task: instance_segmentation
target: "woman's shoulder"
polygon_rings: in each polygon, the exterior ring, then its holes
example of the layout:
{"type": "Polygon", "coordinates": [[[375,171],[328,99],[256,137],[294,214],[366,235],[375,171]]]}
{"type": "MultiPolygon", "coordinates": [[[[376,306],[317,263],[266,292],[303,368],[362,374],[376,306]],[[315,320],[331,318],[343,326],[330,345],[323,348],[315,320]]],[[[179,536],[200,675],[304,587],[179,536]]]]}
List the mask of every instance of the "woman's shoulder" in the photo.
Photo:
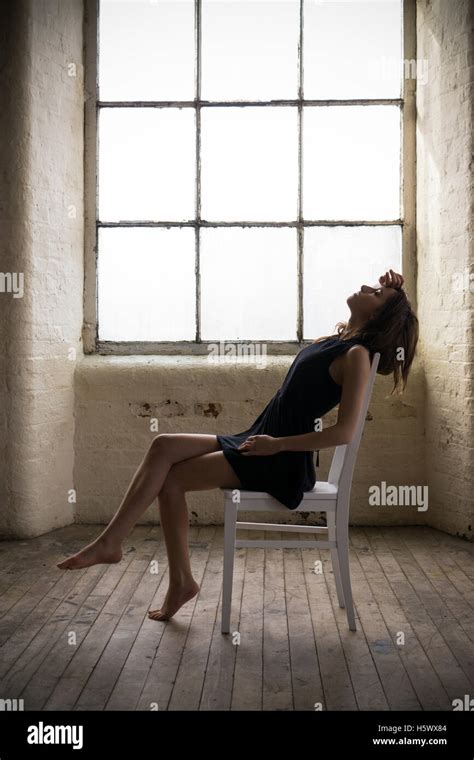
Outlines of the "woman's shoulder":
{"type": "Polygon", "coordinates": [[[347,341],[347,348],[342,352],[341,363],[343,367],[351,368],[355,371],[364,371],[370,366],[372,357],[370,349],[364,342],[359,340],[356,338],[352,338],[347,341]]]}
{"type": "Polygon", "coordinates": [[[312,344],[318,344],[332,346],[336,349],[340,350],[341,355],[345,357],[350,353],[352,355],[358,354],[362,355],[366,355],[371,359],[372,351],[368,343],[363,337],[359,336],[343,337],[339,334],[333,334],[335,335],[328,336],[314,340],[312,344]]]}

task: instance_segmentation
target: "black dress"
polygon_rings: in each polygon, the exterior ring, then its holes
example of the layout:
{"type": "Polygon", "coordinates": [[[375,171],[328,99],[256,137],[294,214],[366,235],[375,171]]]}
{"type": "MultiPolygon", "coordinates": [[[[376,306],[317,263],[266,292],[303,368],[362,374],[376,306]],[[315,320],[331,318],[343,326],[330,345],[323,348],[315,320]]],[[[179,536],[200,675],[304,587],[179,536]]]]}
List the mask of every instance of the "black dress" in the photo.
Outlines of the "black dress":
{"type": "Polygon", "coordinates": [[[306,434],[315,430],[315,420],[322,417],[341,401],[342,387],[334,381],[329,373],[329,367],[333,360],[357,343],[363,343],[359,338],[343,340],[336,335],[303,348],[296,356],[280,388],[248,430],[232,435],[217,435],[218,443],[241,483],[242,489],[267,492],[288,508],[293,509],[298,507],[305,491],[311,491],[317,481],[312,451],[285,451],[272,455],[245,455],[237,449],[250,435],[268,435],[276,437],[306,434]]]}

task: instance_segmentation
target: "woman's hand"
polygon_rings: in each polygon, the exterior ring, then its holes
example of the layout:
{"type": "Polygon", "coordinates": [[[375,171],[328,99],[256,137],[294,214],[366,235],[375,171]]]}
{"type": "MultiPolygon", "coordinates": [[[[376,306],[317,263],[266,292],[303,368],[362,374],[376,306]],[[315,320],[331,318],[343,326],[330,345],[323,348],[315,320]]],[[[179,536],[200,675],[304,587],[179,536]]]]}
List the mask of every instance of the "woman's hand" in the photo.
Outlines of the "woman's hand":
{"type": "Polygon", "coordinates": [[[402,275],[394,272],[391,268],[390,270],[380,277],[379,276],[379,281],[382,286],[391,287],[395,289],[401,289],[404,282],[404,279],[402,275]]]}
{"type": "Polygon", "coordinates": [[[272,455],[278,453],[282,450],[280,440],[281,439],[266,435],[255,435],[247,438],[237,449],[244,455],[272,455]]]}

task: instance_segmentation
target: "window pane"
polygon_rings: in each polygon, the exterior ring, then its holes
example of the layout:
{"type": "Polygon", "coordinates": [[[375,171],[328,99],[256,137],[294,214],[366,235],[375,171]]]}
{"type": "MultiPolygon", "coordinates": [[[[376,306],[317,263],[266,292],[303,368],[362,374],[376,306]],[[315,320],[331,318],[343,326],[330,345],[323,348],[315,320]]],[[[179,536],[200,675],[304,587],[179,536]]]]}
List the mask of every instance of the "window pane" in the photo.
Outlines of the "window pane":
{"type": "Polygon", "coordinates": [[[193,109],[115,108],[100,109],[99,128],[99,220],[104,221],[136,220],[169,221],[185,221],[195,216],[195,118],[193,109]]]}
{"type": "Polygon", "coordinates": [[[297,235],[295,229],[243,228],[212,229],[207,227],[201,231],[201,270],[202,334],[203,340],[296,340],[297,274],[297,235]]]}
{"type": "Polygon", "coordinates": [[[99,29],[99,91],[101,100],[192,100],[194,96],[194,0],[172,0],[157,2],[146,0],[100,0],[99,29]]]}
{"type": "Polygon", "coordinates": [[[402,0],[351,0],[347,2],[330,0],[304,0],[304,99],[399,98],[401,94],[402,56],[402,0]]]}
{"type": "Polygon", "coordinates": [[[362,284],[373,286],[378,283],[378,277],[391,268],[401,273],[401,260],[402,242],[400,226],[384,227],[315,227],[306,229],[304,235],[304,339],[312,339],[333,333],[336,322],[348,320],[350,313],[346,300],[351,294],[360,290],[362,284]]]}
{"type": "Polygon", "coordinates": [[[303,145],[304,160],[303,199],[304,217],[308,219],[385,220],[398,219],[400,215],[400,109],[396,106],[332,106],[328,107],[308,107],[304,108],[303,145]]]}
{"type": "Polygon", "coordinates": [[[297,108],[280,107],[244,107],[202,108],[202,168],[201,179],[202,201],[202,217],[207,220],[220,221],[286,221],[296,219],[298,176],[297,108]]]}
{"type": "Polygon", "coordinates": [[[202,98],[209,100],[260,100],[297,98],[298,91],[299,0],[254,0],[245,2],[233,0],[202,0],[202,98]]]}
{"type": "Polygon", "coordinates": [[[123,341],[195,340],[195,238],[193,229],[129,228],[101,229],[99,230],[98,277],[99,327],[99,340],[123,341]]]}

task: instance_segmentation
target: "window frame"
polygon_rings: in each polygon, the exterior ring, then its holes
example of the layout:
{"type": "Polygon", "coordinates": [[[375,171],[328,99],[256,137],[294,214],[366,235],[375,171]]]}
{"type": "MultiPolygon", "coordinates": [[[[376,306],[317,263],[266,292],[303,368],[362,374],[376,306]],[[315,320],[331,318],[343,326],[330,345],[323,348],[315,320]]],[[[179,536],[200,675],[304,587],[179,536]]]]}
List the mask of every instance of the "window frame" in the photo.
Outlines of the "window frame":
{"type": "MultiPolygon", "coordinates": [[[[312,340],[303,339],[303,269],[304,228],[314,226],[372,226],[393,225],[402,227],[402,269],[412,305],[416,309],[415,275],[416,271],[416,78],[403,76],[402,98],[386,99],[313,100],[302,98],[303,64],[303,14],[304,0],[300,0],[300,34],[298,50],[298,98],[287,100],[255,101],[208,101],[200,99],[201,60],[201,14],[202,0],[194,0],[195,40],[199,41],[198,52],[195,56],[195,99],[191,101],[120,101],[109,103],[98,100],[98,36],[100,0],[85,0],[84,29],[84,308],[83,340],[84,352],[117,355],[208,355],[208,345],[216,342],[246,346],[264,344],[269,355],[294,355],[312,340]],[[334,220],[304,220],[302,216],[302,114],[305,105],[317,107],[330,107],[334,105],[398,105],[401,112],[401,169],[400,199],[401,217],[395,220],[362,221],[334,220]],[[288,105],[298,107],[298,219],[291,222],[207,222],[200,219],[200,169],[201,107],[257,106],[264,107],[288,105]],[[98,155],[98,110],[105,104],[109,107],[161,107],[176,106],[196,109],[196,177],[195,220],[186,222],[120,222],[99,223],[98,218],[98,188],[97,177],[98,155]],[[98,227],[122,227],[193,227],[195,231],[195,268],[197,279],[195,311],[196,321],[196,339],[192,341],[106,341],[98,339],[98,296],[97,279],[98,227]],[[200,290],[200,227],[275,227],[296,228],[298,244],[297,261],[298,294],[297,307],[297,337],[294,341],[258,340],[253,339],[216,341],[202,340],[199,332],[200,290]]],[[[403,62],[416,60],[416,0],[403,0],[402,12],[403,62]]]]}

